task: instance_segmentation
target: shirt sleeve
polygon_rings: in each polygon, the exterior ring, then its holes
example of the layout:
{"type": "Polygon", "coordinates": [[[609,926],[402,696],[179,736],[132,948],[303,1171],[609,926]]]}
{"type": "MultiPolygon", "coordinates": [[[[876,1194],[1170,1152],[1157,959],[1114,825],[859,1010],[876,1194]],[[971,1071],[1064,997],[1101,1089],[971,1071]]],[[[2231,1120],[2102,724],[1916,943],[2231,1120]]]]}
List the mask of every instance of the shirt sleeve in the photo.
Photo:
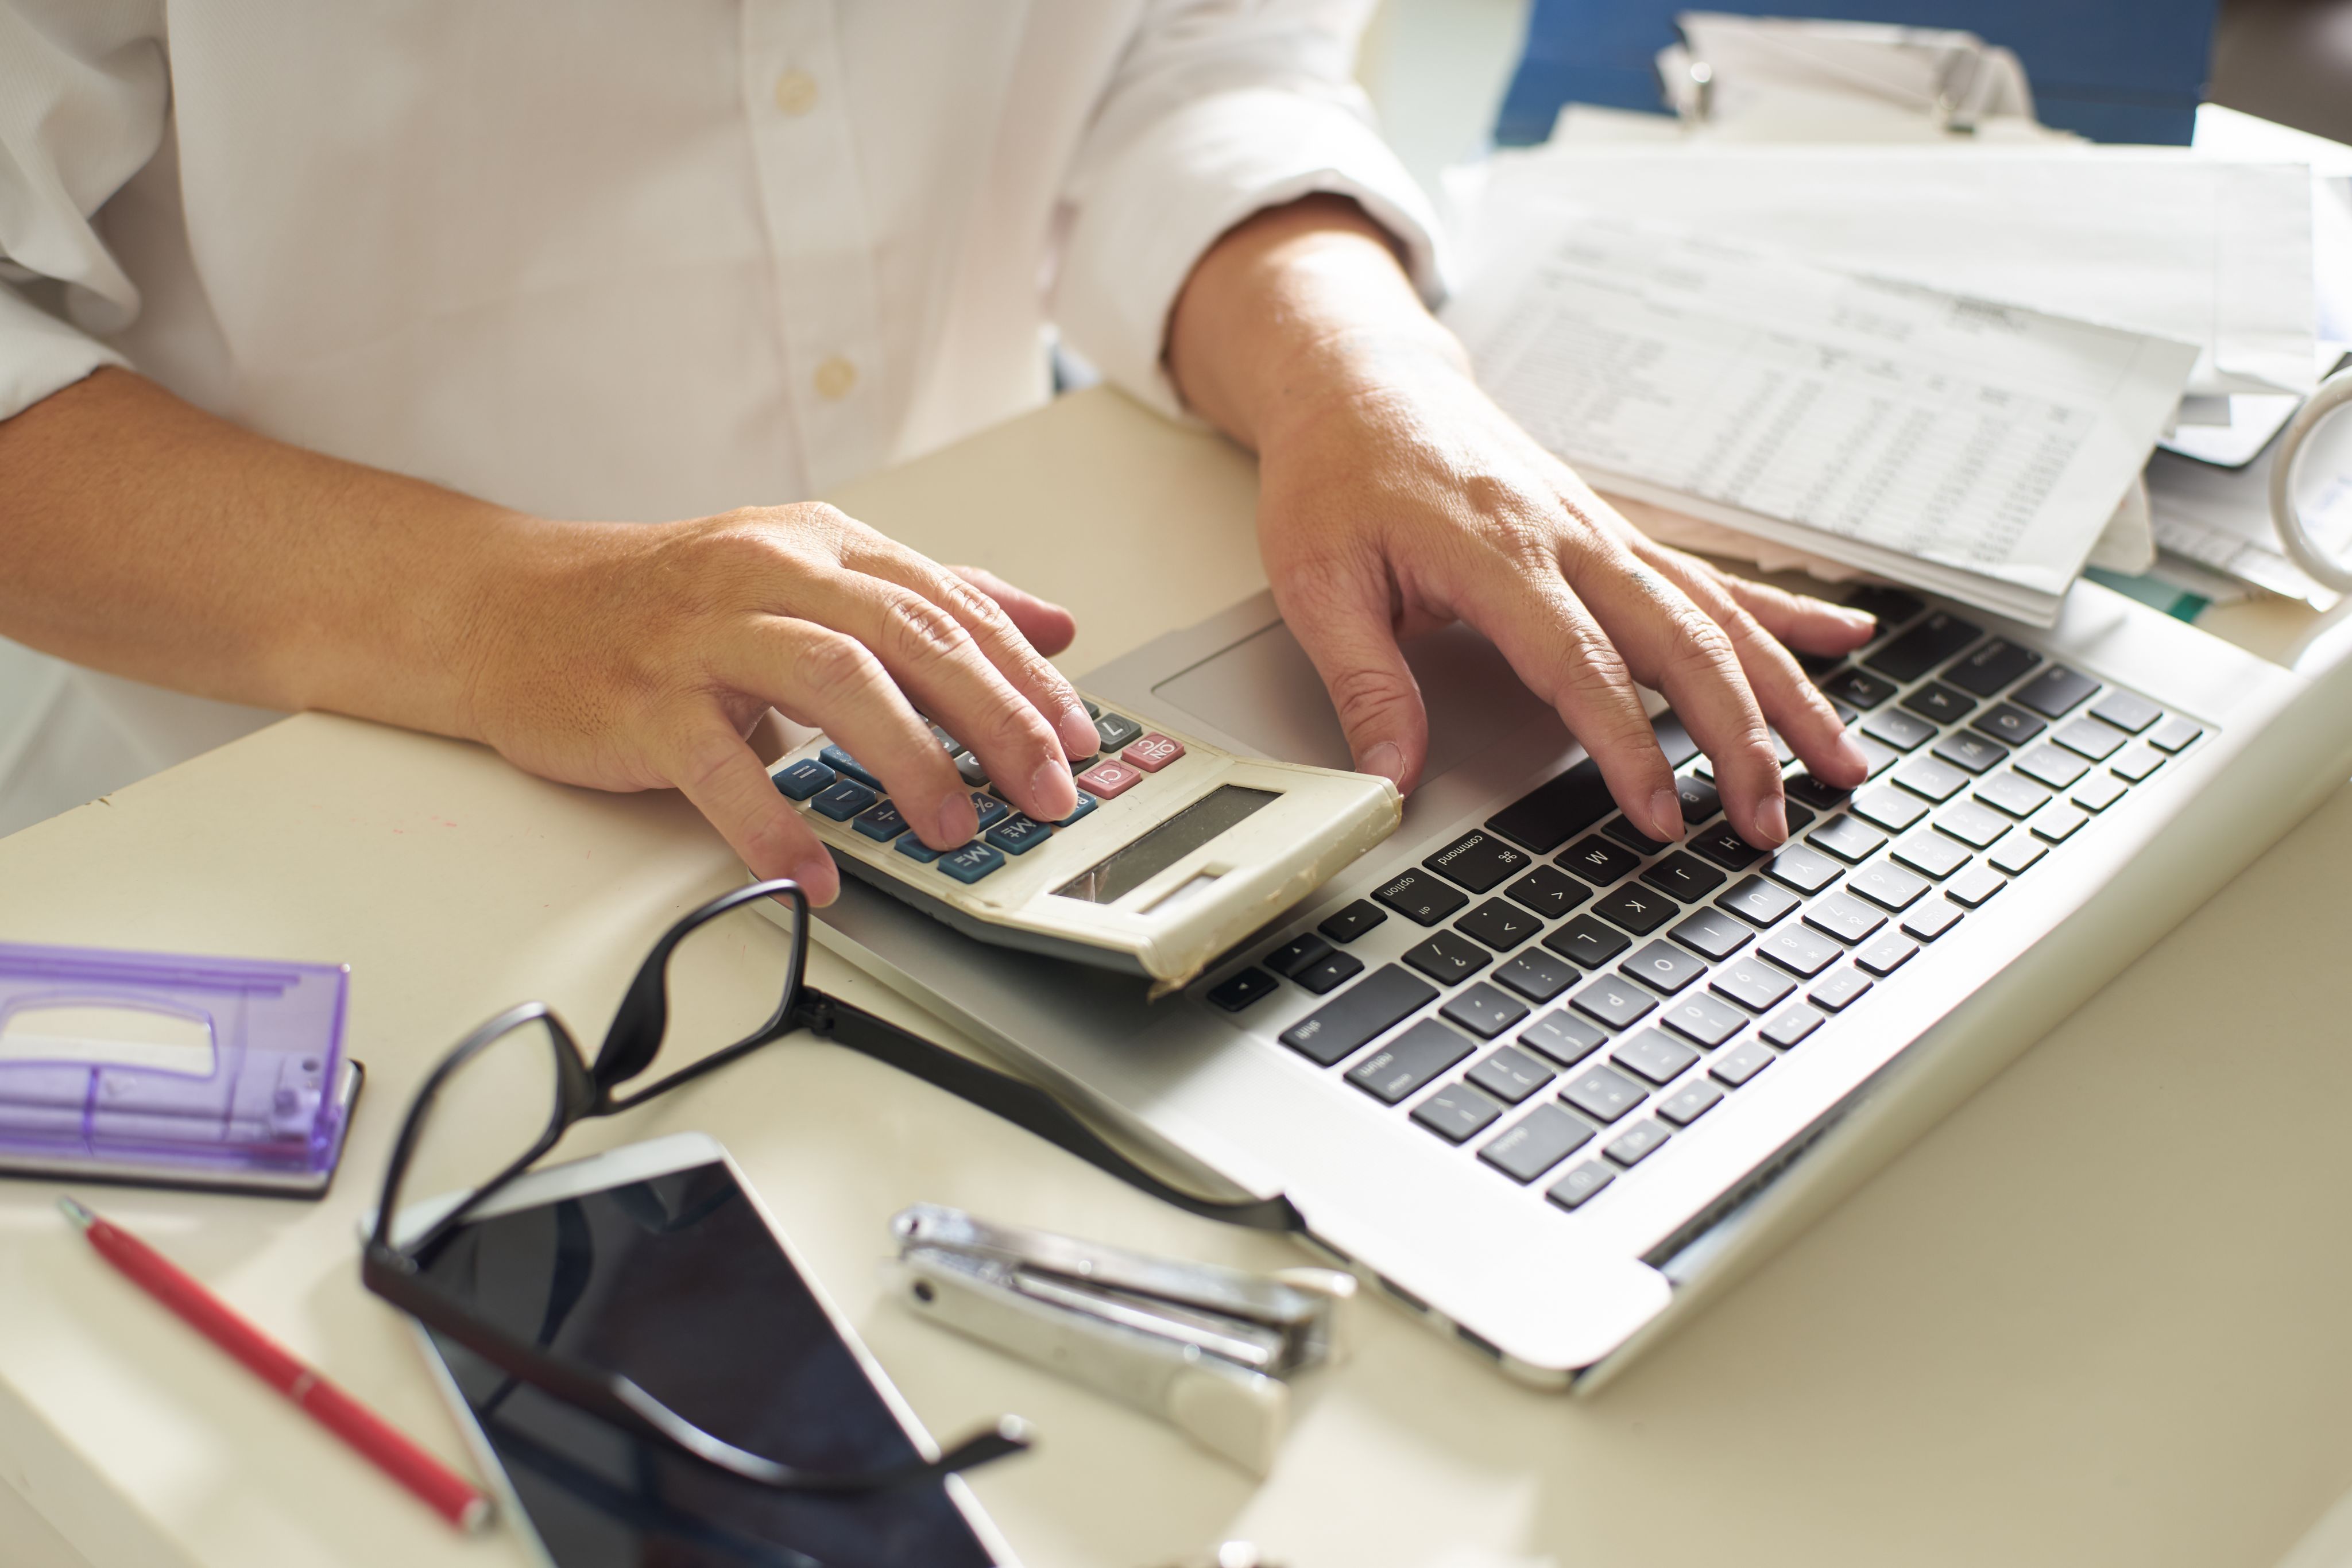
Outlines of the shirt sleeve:
{"type": "Polygon", "coordinates": [[[1161,362],[1168,317],[1192,267],[1219,236],[1253,214],[1315,193],[1349,195],[1398,240],[1421,295],[1433,307],[1443,296],[1439,225],[1424,193],[1374,129],[1369,102],[1351,77],[1355,50],[1372,0],[1154,0],[1119,63],[1080,143],[1063,191],[1065,233],[1054,289],[1053,313],[1069,343],[1113,382],[1167,413],[1181,415],[1181,402],[1161,362]]]}
{"type": "Polygon", "coordinates": [[[107,365],[127,362],[99,338],[130,324],[139,308],[139,292],[105,246],[91,219],[105,201],[153,156],[161,142],[169,99],[160,5],[150,0],[0,0],[0,420],[107,365]]]}

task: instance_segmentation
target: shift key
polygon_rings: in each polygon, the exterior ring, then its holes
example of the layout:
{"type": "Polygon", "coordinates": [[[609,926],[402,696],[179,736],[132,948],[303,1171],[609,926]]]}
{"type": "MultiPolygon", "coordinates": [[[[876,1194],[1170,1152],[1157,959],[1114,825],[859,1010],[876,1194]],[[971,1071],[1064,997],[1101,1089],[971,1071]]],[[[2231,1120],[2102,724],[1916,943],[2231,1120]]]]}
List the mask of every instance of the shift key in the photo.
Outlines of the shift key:
{"type": "Polygon", "coordinates": [[[1325,1067],[1340,1061],[1437,997],[1437,989],[1399,966],[1388,965],[1377,969],[1280,1035],[1282,1042],[1325,1067]]]}

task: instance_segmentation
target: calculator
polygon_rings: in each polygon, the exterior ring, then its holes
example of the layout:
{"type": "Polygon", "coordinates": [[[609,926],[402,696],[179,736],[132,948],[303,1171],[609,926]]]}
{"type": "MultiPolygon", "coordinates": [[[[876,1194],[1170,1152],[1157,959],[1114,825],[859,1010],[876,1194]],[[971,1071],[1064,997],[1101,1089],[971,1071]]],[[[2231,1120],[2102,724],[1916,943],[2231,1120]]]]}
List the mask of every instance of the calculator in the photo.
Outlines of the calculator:
{"type": "Polygon", "coordinates": [[[1396,830],[1403,805],[1392,782],[1374,776],[1237,756],[1192,736],[1153,726],[1087,698],[1101,746],[1096,756],[1072,761],[1078,805],[1059,822],[1037,822],[994,792],[977,758],[934,725],[934,733],[971,789],[981,832],[957,850],[935,852],[910,831],[877,775],[822,736],[793,749],[770,768],[771,777],[845,870],[979,940],[1146,976],[1162,991],[1184,985],[1225,950],[1307,895],[1396,830]]]}

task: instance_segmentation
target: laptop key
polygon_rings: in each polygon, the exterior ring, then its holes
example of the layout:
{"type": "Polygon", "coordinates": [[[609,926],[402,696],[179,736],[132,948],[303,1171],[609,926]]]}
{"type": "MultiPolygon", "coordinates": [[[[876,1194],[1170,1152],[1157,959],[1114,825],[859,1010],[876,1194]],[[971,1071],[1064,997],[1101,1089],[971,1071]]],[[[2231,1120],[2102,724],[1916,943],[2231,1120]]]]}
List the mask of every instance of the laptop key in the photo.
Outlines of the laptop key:
{"type": "Polygon", "coordinates": [[[1276,974],[1287,977],[1329,955],[1333,948],[1318,935],[1302,934],[1265,955],[1259,962],[1276,974]]]}
{"type": "Polygon", "coordinates": [[[2055,789],[2063,789],[2074,783],[2088,770],[2090,763],[2053,745],[2045,744],[2035,747],[2020,757],[2015,764],[2019,771],[2055,789]]]}
{"type": "Polygon", "coordinates": [[[1613,1030],[1624,1030],[1657,1008],[1656,998],[1628,980],[1605,977],[1570,998],[1570,1007],[1613,1030]]]}
{"type": "Polygon", "coordinates": [[[1965,913],[1962,908],[1948,900],[1937,899],[1921,905],[1903,918],[1899,928],[1906,935],[1922,942],[1933,942],[1962,919],[1965,913]]]}
{"type": "Polygon", "coordinates": [[[1368,902],[1360,899],[1352,902],[1324,921],[1318,928],[1320,934],[1334,943],[1349,944],[1384,922],[1387,917],[1383,912],[1368,902]]]}
{"type": "Polygon", "coordinates": [[[1253,967],[1245,967],[1207,991],[1207,999],[1223,1009],[1231,1012],[1238,1012],[1280,989],[1277,982],[1265,971],[1253,967]]]}
{"type": "Polygon", "coordinates": [[[2010,831],[2009,820],[1987,809],[1970,802],[1960,802],[1947,809],[1936,821],[1937,829],[1979,850],[1988,848],[2010,831]]]}
{"type": "Polygon", "coordinates": [[[1900,752],[1875,740],[1865,733],[1854,737],[1856,747],[1864,756],[1867,765],[1865,779],[1874,779],[1904,758],[1900,752]]]}
{"type": "MultiPolygon", "coordinates": [[[[1769,928],[1798,906],[1800,900],[1782,887],[1759,877],[1751,876],[1736,884],[1717,899],[1717,907],[1728,910],[1759,928],[1769,928]]],[[[1832,867],[1832,880],[1836,871],[1832,867]]]]}
{"type": "Polygon", "coordinates": [[[1704,977],[1707,966],[1672,942],[1653,941],[1624,960],[1619,967],[1619,972],[1637,979],[1663,994],[1672,996],[1704,977]]]}
{"type": "Polygon", "coordinates": [[[2053,664],[2011,694],[2012,700],[2052,720],[2062,716],[2100,689],[2098,682],[2064,666],[2053,664]]]}
{"type": "Polygon", "coordinates": [[[1954,615],[1937,611],[1864,660],[1864,666],[1904,685],[1916,679],[1983,637],[1982,629],[1954,615]]]}
{"type": "Polygon", "coordinates": [[[1687,828],[1705,824],[1721,811],[1720,795],[1711,780],[1692,775],[1677,777],[1675,784],[1684,822],[1687,828]]]}
{"type": "Polygon", "coordinates": [[[1573,1066],[1606,1042],[1607,1036],[1591,1024],[1563,1010],[1556,1010],[1541,1016],[1517,1035],[1517,1042],[1563,1068],[1573,1066]]]}
{"type": "Polygon", "coordinates": [[[1491,1052],[1465,1075],[1468,1081],[1507,1103],[1519,1104],[1555,1079],[1557,1073],[1535,1056],[1507,1044],[1491,1052]]]}
{"type": "Polygon", "coordinates": [[[2085,813],[2071,806],[2054,806],[2044,811],[2031,826],[2034,836],[2053,844],[2065,842],[2088,819],[2085,813]]]}
{"type": "Polygon", "coordinates": [[[1545,936],[1542,946],[1584,969],[1598,969],[1632,946],[1625,934],[1587,914],[1577,915],[1545,936]]]}
{"type": "Polygon", "coordinates": [[[2109,767],[2114,773],[2134,783],[2143,781],[2162,765],[2164,758],[2147,743],[2136,743],[2114,758],[2109,767]]]}
{"type": "Polygon", "coordinates": [[[1711,1050],[1720,1046],[1745,1027],[1746,1019],[1740,1013],[1703,991],[1691,991],[1675,999],[1664,1011],[1660,1021],[1668,1029],[1711,1050]]]}
{"type": "Polygon", "coordinates": [[[2009,754],[2007,748],[1990,737],[1971,732],[1956,732],[1938,741],[1931,750],[1934,757],[1971,774],[1981,774],[2006,759],[2009,754]]]}
{"type": "Polygon", "coordinates": [[[1843,949],[1841,944],[1800,924],[1787,926],[1759,943],[1757,952],[1802,978],[1811,979],[1842,957],[1843,949]]]}
{"type": "Polygon", "coordinates": [[[1784,1051],[1790,1049],[1812,1034],[1823,1021],[1822,1014],[1801,1004],[1787,1009],[1760,1028],[1759,1036],[1771,1044],[1784,1051]]]}
{"type": "Polygon", "coordinates": [[[1853,816],[1842,815],[1828,821],[1807,834],[1807,842],[1850,862],[1858,862],[1865,859],[1887,841],[1887,835],[1853,816]]]}
{"type": "Polygon", "coordinates": [[[1874,617],[1878,622],[1878,632],[1882,634],[1895,629],[1926,609],[1925,602],[1903,590],[1878,584],[1862,584],[1848,594],[1843,601],[1846,605],[1874,617]]]}
{"type": "Polygon", "coordinates": [[[2167,754],[2177,754],[2197,740],[2203,733],[2202,727],[2191,720],[2177,716],[2166,720],[2147,735],[2148,743],[2167,754]]]}
{"type": "Polygon", "coordinates": [[[1491,962],[1491,953],[1452,931],[1440,931],[1403,954],[1403,962],[1443,985],[1450,985],[1467,978],[1491,962]]]}
{"type": "Polygon", "coordinates": [[[1901,707],[1939,725],[1948,725],[1960,721],[1978,706],[1974,700],[1949,687],[1937,683],[1928,683],[1904,697],[1901,707]]]}
{"type": "Polygon", "coordinates": [[[1928,807],[1914,796],[1882,785],[1857,795],[1852,810],[1853,814],[1892,833],[1899,833],[1910,828],[1927,813],[1928,807]]]}
{"type": "Polygon", "coordinates": [[[1893,859],[1927,877],[1941,881],[1972,859],[1969,852],[1952,840],[1933,832],[1923,832],[1899,841],[1891,852],[1893,859]]]}
{"type": "Polygon", "coordinates": [[[1726,880],[1725,873],[1686,853],[1678,852],[1668,856],[1642,873],[1642,880],[1685,903],[1696,902],[1721,886],[1726,880]]]}
{"type": "Polygon", "coordinates": [[[1934,738],[1938,732],[1936,726],[1898,706],[1885,709],[1872,716],[1863,727],[1865,735],[1903,751],[1910,751],[1934,738]]]}
{"type": "Polygon", "coordinates": [[[1767,852],[1750,844],[1727,824],[1720,824],[1692,837],[1689,846],[1692,852],[1729,872],[1742,872],[1762,858],[1767,852]]]}
{"type": "Polygon", "coordinates": [[[1648,936],[1681,912],[1674,900],[1643,885],[1617,889],[1603,895],[1591,905],[1591,912],[1628,929],[1637,936],[1648,936]]]}
{"type": "Polygon", "coordinates": [[[1987,855],[1987,863],[1995,869],[2012,877],[2020,874],[2040,862],[2048,852],[2047,846],[2029,837],[2016,839],[1995,849],[1987,855]]]}
{"type": "Polygon", "coordinates": [[[2010,816],[2021,819],[2029,817],[2051,799],[2052,793],[2047,788],[2011,769],[1988,776],[1979,781],[1974,796],[1978,801],[1994,807],[2010,816]]]}
{"type": "Polygon", "coordinates": [[[1594,1134],[1590,1126],[1557,1104],[1546,1103],[1535,1108],[1480,1149],[1478,1158],[1522,1185],[1529,1183],[1591,1140],[1594,1134]]]}
{"type": "Polygon", "coordinates": [[[1733,1088],[1740,1087],[1771,1064],[1775,1054],[1759,1040],[1748,1040],[1711,1062],[1709,1075],[1733,1088]]]}
{"type": "Polygon", "coordinates": [[[1559,919],[1591,896],[1591,889],[1580,882],[1550,865],[1538,865],[1505,888],[1506,894],[1522,905],[1549,919],[1559,919]]]}
{"type": "Polygon", "coordinates": [[[1927,879],[1885,860],[1853,871],[1846,884],[1849,891],[1890,912],[1900,914],[1932,889],[1927,879]]]}
{"type": "Polygon", "coordinates": [[[1423,1019],[1371,1054],[1345,1075],[1348,1082],[1387,1104],[1395,1105],[1424,1087],[1472,1053],[1474,1047],[1469,1040],[1433,1019],[1423,1019]]]}
{"type": "Polygon", "coordinates": [[[1507,951],[1534,936],[1542,927],[1541,920],[1519,906],[1502,899],[1489,899],[1454,923],[1454,928],[1499,951],[1507,951]]]}
{"type": "Polygon", "coordinates": [[[1784,790],[1789,799],[1821,811],[1832,810],[1843,805],[1851,794],[1851,790],[1831,786],[1801,770],[1784,779],[1784,790]]]}
{"type": "Polygon", "coordinates": [[[1549,853],[1616,809],[1597,764],[1588,758],[1528,793],[1486,821],[1487,829],[1537,854],[1549,853]]]}
{"type": "Polygon", "coordinates": [[[1291,977],[1303,988],[1315,995],[1327,995],[1361,973],[1365,967],[1364,962],[1353,954],[1333,951],[1321,958],[1298,969],[1291,977]]]}
{"type": "Polygon", "coordinates": [[[1655,855],[1667,847],[1665,841],[1653,839],[1621,815],[1603,825],[1603,833],[1632,848],[1642,856],[1655,855]]]}
{"type": "Polygon", "coordinates": [[[1996,639],[1967,655],[1942,673],[1941,680],[1979,697],[1990,697],[2041,663],[2040,654],[2005,639],[1996,639]]]}
{"type": "Polygon", "coordinates": [[[1371,895],[1380,903],[1423,925],[1433,925],[1468,904],[1467,895],[1424,871],[1414,870],[1402,873],[1371,895]]]}
{"type": "Polygon", "coordinates": [[[2047,727],[2046,721],[2011,704],[2003,703],[1976,716],[1971,727],[2012,747],[2023,745],[2042,733],[2047,727]]]}
{"type": "Polygon", "coordinates": [[[1490,1040],[1528,1017],[1529,1009],[1523,1002],[1483,980],[1470,986],[1446,1002],[1440,1010],[1440,1016],[1481,1038],[1490,1040]]]}
{"type": "Polygon", "coordinates": [[[2123,746],[2128,737],[2125,733],[2087,716],[2070,721],[2056,731],[2053,737],[2058,744],[2095,761],[2104,761],[2123,746]]]}
{"type": "Polygon", "coordinates": [[[1894,695],[1897,689],[1895,685],[1859,668],[1850,666],[1833,673],[1819,683],[1820,688],[1829,697],[1864,711],[1874,708],[1894,695]]]}
{"type": "Polygon", "coordinates": [[[1944,888],[1948,897],[1968,908],[1977,908],[1995,895],[2006,885],[2005,880],[1985,864],[1978,864],[1970,867],[1952,879],[1944,888]]]}
{"type": "Polygon", "coordinates": [[[1606,886],[1618,881],[1640,867],[1641,857],[1602,838],[1596,836],[1585,839],[1559,857],[1556,863],[1598,886],[1606,886]]]}
{"type": "Polygon", "coordinates": [[[1874,941],[1855,955],[1855,963],[1863,969],[1874,976],[1883,977],[1893,973],[1917,953],[1917,943],[1901,935],[1890,933],[1874,941]]]}
{"type": "Polygon", "coordinates": [[[1917,758],[1893,775],[1893,782],[1933,802],[1940,803],[1949,799],[1966,786],[1970,776],[1966,772],[1929,757],[1917,758]]]}
{"type": "Polygon", "coordinates": [[[1767,876],[1803,894],[1811,895],[1832,883],[1844,872],[1843,866],[1825,856],[1799,845],[1784,845],[1762,869],[1767,876]]]}
{"type": "Polygon", "coordinates": [[[1656,1108],[1657,1117],[1676,1126],[1687,1126],[1720,1103],[1724,1097],[1723,1089],[1704,1078],[1697,1078],[1662,1099],[1656,1108]]]}
{"type": "Polygon", "coordinates": [[[1735,1001],[1751,1012],[1760,1016],[1783,1000],[1795,989],[1794,984],[1780,971],[1749,958],[1741,958],[1718,967],[1710,978],[1710,989],[1735,1001]]]}
{"type": "Polygon", "coordinates": [[[1670,769],[1677,769],[1699,754],[1700,748],[1679,719],[1668,709],[1655,716],[1652,721],[1655,741],[1670,769]]]}
{"type": "Polygon", "coordinates": [[[1608,1186],[1613,1178],[1612,1173],[1599,1162],[1588,1160],[1571,1168],[1546,1191],[1547,1198],[1562,1208],[1572,1212],[1608,1186]]]}
{"type": "Polygon", "coordinates": [[[1633,1125],[1605,1146],[1603,1152],[1609,1159],[1622,1166],[1631,1167],[1663,1145],[1672,1136],[1666,1128],[1654,1120],[1646,1120],[1633,1125]]]}
{"type": "Polygon", "coordinates": [[[1475,830],[1428,857],[1423,863],[1449,881],[1474,893],[1486,893],[1531,863],[1529,856],[1486,831],[1475,830]]]}
{"type": "Polygon", "coordinates": [[[1378,968],[1278,1036],[1282,1042],[1322,1066],[1333,1065],[1440,995],[1434,988],[1393,964],[1378,968]]]}
{"type": "Polygon", "coordinates": [[[1534,1003],[1549,1002],[1580,977],[1574,967],[1539,949],[1528,949],[1511,958],[1495,972],[1494,979],[1534,1003]]]}
{"type": "Polygon", "coordinates": [[[1560,1092],[1561,1098],[1603,1124],[1614,1122],[1639,1106],[1646,1097],[1646,1091],[1633,1081],[1606,1066],[1595,1066],[1568,1083],[1560,1092]]]}
{"type": "Polygon", "coordinates": [[[1852,967],[1842,967],[1815,983],[1808,991],[1808,999],[1816,1006],[1832,1012],[1841,1011],[1870,990],[1874,983],[1869,977],[1852,967]]]}
{"type": "Polygon", "coordinates": [[[1884,925],[1887,917],[1883,912],[1841,892],[1818,900],[1805,910],[1803,923],[1850,946],[1861,943],[1884,925]]]}
{"type": "Polygon", "coordinates": [[[2136,694],[2119,689],[2112,689],[2089,710],[2091,716],[2131,735],[2141,734],[2165,715],[2158,706],[2136,694]]]}
{"type": "Polygon", "coordinates": [[[1675,925],[1667,934],[1676,941],[1710,960],[1720,961],[1746,945],[1752,938],[1751,929],[1717,909],[1705,909],[1675,925]]]}
{"type": "Polygon", "coordinates": [[[1466,1083],[1455,1082],[1434,1092],[1413,1109],[1410,1119],[1457,1145],[1498,1120],[1503,1109],[1490,1097],[1466,1083]]]}
{"type": "Polygon", "coordinates": [[[2127,786],[2111,771],[2102,771],[2089,776],[2080,781],[2071,792],[2069,798],[2074,805],[2094,811],[2104,811],[2127,792],[2127,786]]]}

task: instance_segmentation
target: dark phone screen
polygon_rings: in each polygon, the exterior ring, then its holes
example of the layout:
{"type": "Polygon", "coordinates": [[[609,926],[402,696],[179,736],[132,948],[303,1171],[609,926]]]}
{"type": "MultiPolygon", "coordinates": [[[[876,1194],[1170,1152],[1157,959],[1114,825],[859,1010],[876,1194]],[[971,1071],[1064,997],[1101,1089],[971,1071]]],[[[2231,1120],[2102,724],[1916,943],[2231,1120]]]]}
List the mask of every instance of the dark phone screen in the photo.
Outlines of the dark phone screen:
{"type": "MultiPolygon", "coordinates": [[[[467,1224],[454,1235],[425,1270],[432,1281],[507,1331],[625,1376],[711,1434],[749,1450],[811,1469],[862,1469],[914,1458],[913,1445],[725,1165],[716,1162],[467,1224]]],[[[867,1496],[786,1495],[751,1487],[627,1435],[493,1368],[439,1334],[432,1337],[540,1536],[561,1568],[738,1568],[744,1563],[794,1568],[985,1568],[995,1562],[940,1483],[867,1496]]]]}

